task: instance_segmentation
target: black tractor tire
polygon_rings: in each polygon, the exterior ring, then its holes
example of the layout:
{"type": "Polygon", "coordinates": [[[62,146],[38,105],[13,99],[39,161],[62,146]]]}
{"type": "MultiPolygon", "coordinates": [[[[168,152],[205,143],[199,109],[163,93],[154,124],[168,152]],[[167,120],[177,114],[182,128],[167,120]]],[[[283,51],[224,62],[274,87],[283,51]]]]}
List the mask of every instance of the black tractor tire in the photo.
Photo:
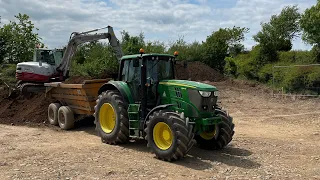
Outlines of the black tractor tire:
{"type": "Polygon", "coordinates": [[[58,123],[61,129],[66,130],[72,129],[74,126],[75,121],[74,117],[74,113],[72,111],[70,107],[66,106],[61,106],[58,111],[58,123]]]}
{"type": "Polygon", "coordinates": [[[58,121],[58,111],[61,106],[59,103],[51,103],[48,107],[48,120],[51,125],[55,125],[55,126],[59,124],[58,121]]]}
{"type": "Polygon", "coordinates": [[[195,138],[197,142],[198,147],[203,148],[201,149],[214,150],[221,149],[228,145],[231,141],[233,137],[234,133],[234,125],[232,121],[232,119],[226,112],[222,111],[221,111],[217,114],[222,117],[222,122],[217,125],[216,129],[217,133],[214,138],[213,138],[209,140],[203,138],[199,135],[196,135],[195,138]]]}
{"type": "Polygon", "coordinates": [[[96,130],[101,138],[102,142],[109,144],[120,144],[127,143],[129,140],[129,121],[127,109],[128,107],[127,103],[123,98],[121,94],[116,90],[108,90],[106,91],[101,93],[98,97],[97,102],[96,100],[97,104],[94,108],[95,110],[94,116],[95,118],[96,130]],[[115,115],[115,123],[113,128],[111,132],[105,132],[101,124],[100,113],[101,108],[104,104],[108,104],[111,105],[114,111],[115,115]]]}
{"type": "Polygon", "coordinates": [[[145,139],[147,140],[147,145],[152,151],[156,156],[156,158],[166,161],[174,161],[183,158],[193,146],[195,142],[194,138],[194,134],[191,129],[193,129],[191,125],[187,125],[185,120],[181,118],[179,113],[163,110],[159,110],[152,113],[149,117],[148,121],[146,122],[146,126],[145,131],[146,135],[145,139]],[[163,149],[158,146],[155,139],[154,135],[156,124],[163,123],[170,128],[172,137],[172,141],[169,147],[163,149]]]}

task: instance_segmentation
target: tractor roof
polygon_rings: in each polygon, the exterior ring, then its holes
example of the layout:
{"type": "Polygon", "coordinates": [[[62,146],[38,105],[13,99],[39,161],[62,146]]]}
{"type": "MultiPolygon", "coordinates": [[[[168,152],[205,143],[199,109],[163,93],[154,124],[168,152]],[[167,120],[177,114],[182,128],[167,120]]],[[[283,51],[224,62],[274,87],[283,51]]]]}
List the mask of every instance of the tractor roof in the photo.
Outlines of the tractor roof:
{"type": "MultiPolygon", "coordinates": [[[[142,54],[143,57],[154,56],[163,56],[175,58],[175,56],[167,54],[142,54]]],[[[132,59],[134,59],[138,57],[139,56],[141,56],[141,54],[135,54],[131,55],[126,55],[121,58],[121,60],[132,59]]]]}

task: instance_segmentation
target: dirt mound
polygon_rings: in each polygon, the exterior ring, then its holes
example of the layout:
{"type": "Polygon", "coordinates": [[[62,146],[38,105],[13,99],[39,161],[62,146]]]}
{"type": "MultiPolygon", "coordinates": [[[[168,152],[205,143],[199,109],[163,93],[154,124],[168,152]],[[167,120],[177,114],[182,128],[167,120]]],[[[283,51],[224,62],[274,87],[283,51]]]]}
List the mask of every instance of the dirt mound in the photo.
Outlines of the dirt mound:
{"type": "Polygon", "coordinates": [[[222,81],[225,79],[223,75],[216,70],[210,67],[203,63],[198,61],[192,62],[188,62],[187,67],[186,69],[184,66],[184,62],[179,61],[175,66],[176,70],[175,72],[176,74],[176,78],[181,79],[187,80],[188,79],[195,81],[208,81],[217,82],[222,81]]]}
{"type": "Polygon", "coordinates": [[[63,82],[63,83],[70,84],[82,84],[84,80],[92,80],[93,78],[89,76],[72,76],[74,77],[70,77],[63,82]]]}
{"type": "Polygon", "coordinates": [[[0,99],[0,123],[5,124],[12,124],[16,125],[23,124],[33,124],[46,123],[47,119],[47,108],[50,103],[51,102],[47,99],[46,99],[44,94],[40,94],[36,95],[31,98],[25,98],[19,97],[15,99],[11,99],[3,98],[0,99]]]}

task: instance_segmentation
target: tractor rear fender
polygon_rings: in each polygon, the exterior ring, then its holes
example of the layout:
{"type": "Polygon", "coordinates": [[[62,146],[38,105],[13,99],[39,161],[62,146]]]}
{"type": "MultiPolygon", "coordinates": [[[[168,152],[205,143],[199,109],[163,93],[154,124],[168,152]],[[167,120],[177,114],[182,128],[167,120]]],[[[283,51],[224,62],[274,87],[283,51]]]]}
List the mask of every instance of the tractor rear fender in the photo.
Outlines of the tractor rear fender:
{"type": "Polygon", "coordinates": [[[155,111],[168,108],[169,107],[174,106],[174,104],[163,104],[165,105],[160,105],[155,107],[149,112],[144,120],[144,121],[143,125],[144,123],[144,127],[150,115],[155,111]]]}
{"type": "Polygon", "coordinates": [[[109,81],[109,82],[101,86],[98,92],[98,96],[99,95],[103,92],[107,90],[118,90],[123,97],[128,103],[129,104],[133,104],[134,102],[133,97],[129,88],[127,84],[127,83],[120,81],[109,81]]]}

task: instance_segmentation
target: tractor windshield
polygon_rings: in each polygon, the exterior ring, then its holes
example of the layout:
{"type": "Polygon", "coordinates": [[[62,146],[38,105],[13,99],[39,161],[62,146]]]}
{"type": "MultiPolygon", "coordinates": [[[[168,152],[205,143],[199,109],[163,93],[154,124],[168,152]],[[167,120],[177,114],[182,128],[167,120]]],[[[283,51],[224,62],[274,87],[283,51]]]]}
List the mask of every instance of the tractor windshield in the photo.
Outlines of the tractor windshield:
{"type": "Polygon", "coordinates": [[[149,60],[147,63],[147,78],[151,78],[156,82],[167,79],[174,79],[173,74],[172,61],[166,60],[149,60]]]}

